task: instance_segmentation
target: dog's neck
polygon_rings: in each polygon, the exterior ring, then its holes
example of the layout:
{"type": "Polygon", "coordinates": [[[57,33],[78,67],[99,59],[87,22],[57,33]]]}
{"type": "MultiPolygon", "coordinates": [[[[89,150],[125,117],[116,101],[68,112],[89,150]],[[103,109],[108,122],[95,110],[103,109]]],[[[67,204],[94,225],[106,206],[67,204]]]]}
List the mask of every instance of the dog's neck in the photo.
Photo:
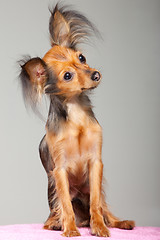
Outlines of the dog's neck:
{"type": "Polygon", "coordinates": [[[86,94],[84,93],[69,99],[66,99],[60,96],[51,95],[50,102],[50,108],[47,123],[46,125],[49,130],[55,132],[53,133],[57,133],[59,128],[61,124],[68,121],[72,121],[78,124],[79,123],[83,120],[85,114],[86,116],[92,119],[95,119],[90,100],[86,94]]]}

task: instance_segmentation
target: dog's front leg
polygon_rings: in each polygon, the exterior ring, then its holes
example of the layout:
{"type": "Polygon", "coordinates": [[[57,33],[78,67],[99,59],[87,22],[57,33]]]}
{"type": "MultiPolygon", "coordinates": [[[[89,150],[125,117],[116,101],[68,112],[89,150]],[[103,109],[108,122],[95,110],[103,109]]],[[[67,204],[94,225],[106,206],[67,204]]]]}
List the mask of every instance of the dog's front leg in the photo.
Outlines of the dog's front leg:
{"type": "Polygon", "coordinates": [[[62,210],[62,222],[64,233],[61,235],[68,237],[76,236],[80,236],[80,234],[76,226],[75,222],[75,218],[71,202],[70,198],[69,189],[69,184],[66,170],[63,168],[56,167],[53,172],[55,180],[56,185],[56,189],[61,206],[62,210]]]}
{"type": "Polygon", "coordinates": [[[110,235],[109,232],[109,231],[106,226],[103,219],[101,205],[101,189],[102,181],[103,169],[103,165],[101,159],[90,160],[89,170],[89,174],[90,190],[90,213],[91,217],[90,221],[91,231],[93,235],[95,235],[103,237],[107,237],[110,235]]]}

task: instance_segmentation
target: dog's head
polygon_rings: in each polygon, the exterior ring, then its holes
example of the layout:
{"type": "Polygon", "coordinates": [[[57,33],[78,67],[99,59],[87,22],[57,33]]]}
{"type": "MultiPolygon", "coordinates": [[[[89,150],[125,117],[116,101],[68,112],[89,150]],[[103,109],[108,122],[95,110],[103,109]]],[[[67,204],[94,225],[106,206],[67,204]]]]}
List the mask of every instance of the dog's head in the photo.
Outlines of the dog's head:
{"type": "Polygon", "coordinates": [[[65,7],[59,7],[57,4],[53,11],[51,11],[51,16],[49,24],[49,27],[51,43],[52,48],[47,52],[43,58],[31,58],[23,61],[21,65],[22,71],[21,69],[20,78],[22,83],[22,87],[25,100],[29,101],[31,105],[35,105],[39,100],[43,93],[50,94],[63,95],[63,97],[71,97],[80,94],[85,91],[91,89],[95,88],[99,83],[101,78],[101,74],[94,68],[90,68],[86,61],[85,57],[78,49],[78,44],[82,42],[87,39],[91,35],[98,32],[91,22],[83,15],[76,11],[69,10],[65,7]]]}

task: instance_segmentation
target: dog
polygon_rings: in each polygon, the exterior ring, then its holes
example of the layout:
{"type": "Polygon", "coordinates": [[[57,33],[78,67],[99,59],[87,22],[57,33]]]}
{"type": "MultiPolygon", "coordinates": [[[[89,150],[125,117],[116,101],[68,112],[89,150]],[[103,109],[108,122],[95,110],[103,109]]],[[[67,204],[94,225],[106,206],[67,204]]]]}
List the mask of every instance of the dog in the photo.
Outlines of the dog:
{"type": "Polygon", "coordinates": [[[108,227],[114,227],[122,229],[133,229],[135,225],[134,221],[121,221],[111,213],[105,200],[105,195],[102,187],[103,169],[103,165],[101,157],[102,143],[102,130],[100,125],[95,117],[88,94],[91,90],[96,88],[99,84],[101,80],[101,73],[87,64],[85,56],[78,49],[79,44],[98,31],[94,25],[82,14],[77,11],[71,10],[70,7],[57,4],[51,12],[49,28],[51,44],[51,48],[42,59],[38,57],[24,59],[21,63],[21,67],[20,80],[25,101],[35,110],[37,107],[43,94],[49,95],[50,103],[48,118],[46,124],[46,134],[43,138],[39,146],[40,157],[48,177],[48,199],[50,210],[50,214],[44,225],[44,229],[57,230],[63,230],[63,236],[70,237],[81,236],[77,227],[91,226],[91,234],[102,237],[108,237],[110,234],[108,227]]]}

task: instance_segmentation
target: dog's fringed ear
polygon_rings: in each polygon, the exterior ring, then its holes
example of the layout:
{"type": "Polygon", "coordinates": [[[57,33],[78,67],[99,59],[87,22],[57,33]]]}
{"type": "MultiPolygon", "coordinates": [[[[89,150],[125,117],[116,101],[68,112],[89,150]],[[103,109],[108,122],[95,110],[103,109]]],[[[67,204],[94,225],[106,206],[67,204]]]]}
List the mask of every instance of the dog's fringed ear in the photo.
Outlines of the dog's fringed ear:
{"type": "Polygon", "coordinates": [[[88,39],[88,38],[94,34],[98,36],[100,36],[100,34],[96,27],[83,15],[77,11],[72,10],[68,10],[66,6],[60,7],[58,3],[53,10],[52,12],[50,9],[51,15],[49,24],[49,28],[51,40],[51,45],[53,46],[54,44],[63,46],[68,47],[74,49],[76,49],[76,45],[83,42],[88,39]]]}
{"type": "Polygon", "coordinates": [[[44,89],[47,79],[47,74],[46,65],[44,61],[40,58],[36,57],[38,58],[31,58],[26,60],[22,60],[19,62],[21,67],[21,72],[19,77],[20,77],[22,88],[25,103],[29,103],[29,104],[34,111],[36,111],[36,107],[39,102],[44,91],[44,89]]]}
{"type": "Polygon", "coordinates": [[[57,4],[52,14],[50,19],[49,28],[51,40],[51,45],[57,44],[58,45],[64,46],[68,46],[68,42],[70,31],[70,27],[69,25],[63,16],[63,14],[58,10],[58,6],[57,4]]]}

